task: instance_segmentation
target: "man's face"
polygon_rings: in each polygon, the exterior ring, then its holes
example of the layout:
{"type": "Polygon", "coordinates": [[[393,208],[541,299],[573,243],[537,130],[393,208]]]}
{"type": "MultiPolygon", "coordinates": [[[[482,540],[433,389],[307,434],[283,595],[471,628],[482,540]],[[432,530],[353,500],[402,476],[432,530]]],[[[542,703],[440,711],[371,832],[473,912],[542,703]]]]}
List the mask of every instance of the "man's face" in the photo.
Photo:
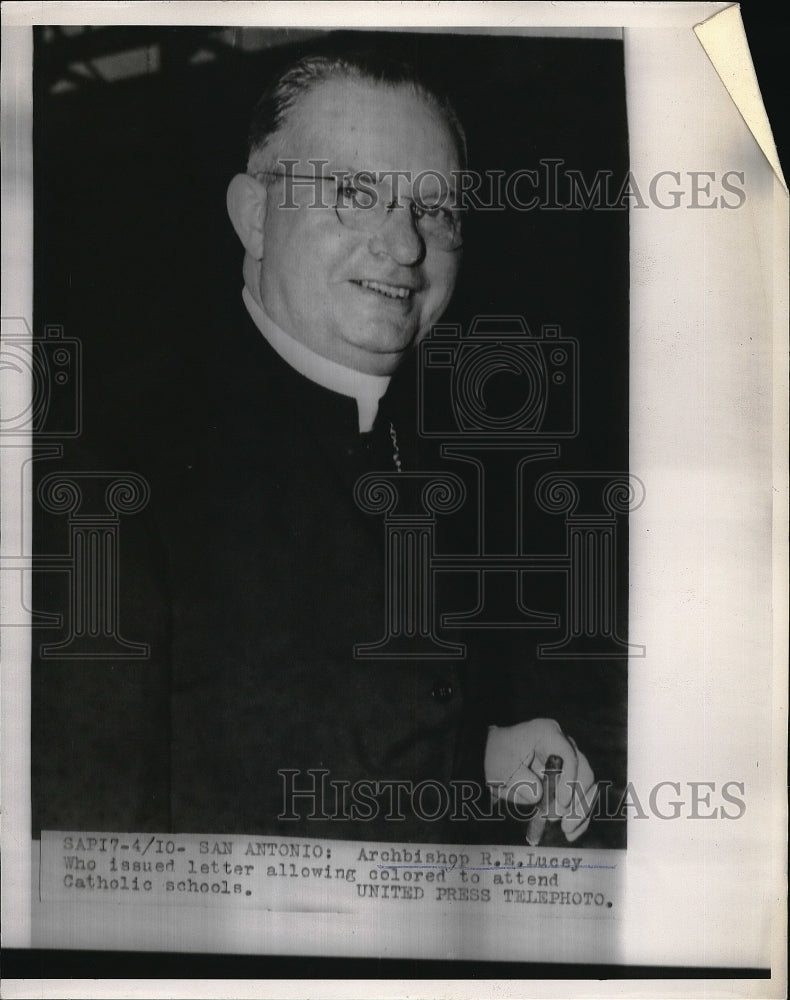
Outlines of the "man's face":
{"type": "MultiPolygon", "coordinates": [[[[312,185],[294,185],[270,178],[263,225],[263,256],[260,263],[259,300],[265,312],[281,329],[323,356],[357,370],[378,374],[392,373],[411,344],[438,320],[451,298],[460,262],[460,249],[446,250],[425,241],[418,231],[405,194],[413,191],[406,179],[383,181],[388,201],[403,197],[374,232],[345,227],[335,210],[335,182],[323,183],[316,193],[312,185]]],[[[408,171],[412,180],[426,170],[450,179],[461,166],[453,136],[443,118],[408,87],[394,88],[352,80],[332,80],[318,86],[299,101],[283,134],[281,158],[298,162],[287,170],[304,175],[363,172],[408,171]],[[310,160],[329,161],[317,171],[310,160]]],[[[422,189],[430,198],[430,177],[422,189]]]]}

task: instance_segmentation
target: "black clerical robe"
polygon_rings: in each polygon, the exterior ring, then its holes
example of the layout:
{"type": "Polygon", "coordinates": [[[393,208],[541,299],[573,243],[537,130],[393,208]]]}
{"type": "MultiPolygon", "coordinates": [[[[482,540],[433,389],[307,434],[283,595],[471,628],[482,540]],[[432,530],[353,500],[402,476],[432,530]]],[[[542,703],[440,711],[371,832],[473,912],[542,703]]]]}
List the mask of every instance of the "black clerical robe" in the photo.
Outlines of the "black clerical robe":
{"type": "MultiPolygon", "coordinates": [[[[356,659],[353,647],[383,637],[385,608],[384,531],[381,519],[363,511],[354,500],[354,483],[367,471],[395,471],[390,425],[402,424],[402,462],[418,459],[407,447],[409,414],[397,415],[385,400],[372,433],[359,434],[356,401],[313,384],[283,362],[250,324],[231,363],[214,372],[215,414],[165,492],[162,530],[168,541],[173,611],[171,773],[171,820],[174,830],[207,829],[340,836],[440,839],[447,831],[413,814],[406,794],[403,809],[391,807],[392,787],[402,781],[449,783],[457,774],[457,763],[467,752],[468,725],[462,662],[356,659]],[[388,789],[359,814],[332,789],[320,802],[307,795],[284,801],[286,790],[310,792],[321,784],[375,782],[388,789]],[[278,819],[296,813],[314,819],[278,819]]],[[[476,723],[478,777],[482,777],[483,722],[476,723]]]]}
{"type": "Polygon", "coordinates": [[[40,663],[34,669],[34,826],[61,828],[233,832],[375,839],[462,840],[464,825],[425,818],[443,810],[430,786],[421,800],[422,816],[414,813],[410,791],[397,793],[398,783],[444,785],[460,778],[477,782],[484,796],[483,764],[486,724],[477,699],[468,697],[465,662],[355,658],[354,645],[381,640],[385,627],[383,519],[362,510],[354,500],[354,484],[367,471],[395,472],[391,426],[396,427],[401,462],[409,469],[432,462],[414,432],[413,400],[392,390],[384,399],[373,432],[360,435],[356,401],[322,388],[287,366],[243,313],[236,333],[222,337],[202,363],[205,376],[189,386],[177,411],[161,405],[147,435],[138,421],[131,463],[151,484],[147,510],[121,525],[120,621],[125,637],[151,644],[147,661],[40,663]],[[323,798],[285,794],[323,788],[323,798]],[[357,809],[358,782],[366,783],[357,809]]]}

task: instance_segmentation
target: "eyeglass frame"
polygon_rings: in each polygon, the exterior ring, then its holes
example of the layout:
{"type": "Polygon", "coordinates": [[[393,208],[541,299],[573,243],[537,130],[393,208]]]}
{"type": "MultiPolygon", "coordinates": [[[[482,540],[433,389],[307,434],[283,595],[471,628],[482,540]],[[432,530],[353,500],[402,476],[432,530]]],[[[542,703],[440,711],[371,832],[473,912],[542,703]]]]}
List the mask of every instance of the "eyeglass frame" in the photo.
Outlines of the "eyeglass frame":
{"type": "MultiPolygon", "coordinates": [[[[383,226],[386,218],[400,202],[401,197],[386,204],[385,214],[378,214],[379,222],[371,229],[353,227],[343,220],[342,208],[338,203],[341,191],[340,186],[341,180],[345,178],[373,178],[376,173],[369,171],[361,171],[351,174],[347,171],[339,172],[333,175],[321,174],[307,175],[290,173],[283,171],[256,171],[253,176],[257,179],[264,176],[268,176],[291,180],[332,182],[337,186],[338,199],[333,206],[338,220],[343,227],[358,232],[374,232],[383,226]]],[[[419,227],[419,221],[426,216],[417,218],[414,214],[414,207],[430,210],[428,206],[420,206],[414,198],[403,198],[411,204],[410,216],[414,223],[415,229],[425,244],[437,246],[419,227]]],[[[457,229],[460,241],[445,247],[438,245],[440,249],[450,252],[461,249],[464,240],[460,237],[461,223],[460,216],[457,220],[457,229]]],[[[365,211],[377,208],[378,200],[377,195],[369,206],[354,205],[349,208],[365,211]]],[[[370,187],[363,188],[365,193],[370,193],[370,187]]],[[[313,205],[312,207],[330,207],[326,205],[313,205]]],[[[284,206],[296,208],[296,204],[292,206],[284,206]]]]}

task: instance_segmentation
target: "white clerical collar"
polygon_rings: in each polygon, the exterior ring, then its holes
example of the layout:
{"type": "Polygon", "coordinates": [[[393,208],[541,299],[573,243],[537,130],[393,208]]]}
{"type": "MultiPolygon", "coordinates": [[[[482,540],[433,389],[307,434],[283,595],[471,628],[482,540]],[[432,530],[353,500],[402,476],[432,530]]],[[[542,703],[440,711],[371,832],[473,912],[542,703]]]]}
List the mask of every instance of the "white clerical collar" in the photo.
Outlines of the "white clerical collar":
{"type": "Polygon", "coordinates": [[[313,382],[325,388],[356,400],[358,408],[359,430],[364,434],[372,429],[380,400],[388,388],[390,376],[379,376],[357,371],[339,364],[318,354],[280,329],[266,314],[245,287],[242,292],[243,301],[255,324],[269,344],[288,365],[313,382]]]}

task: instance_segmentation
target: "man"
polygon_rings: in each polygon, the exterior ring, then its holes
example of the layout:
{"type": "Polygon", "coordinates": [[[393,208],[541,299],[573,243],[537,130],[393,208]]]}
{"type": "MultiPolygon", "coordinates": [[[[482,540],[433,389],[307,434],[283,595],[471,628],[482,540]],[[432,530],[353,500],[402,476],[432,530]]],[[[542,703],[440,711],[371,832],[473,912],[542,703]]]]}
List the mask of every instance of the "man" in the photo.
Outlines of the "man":
{"type": "MultiPolygon", "coordinates": [[[[226,204],[244,250],[242,299],[236,316],[220,316],[213,348],[203,360],[208,381],[181,414],[171,412],[155,443],[156,459],[139,467],[151,481],[150,530],[135,543],[136,558],[124,568],[122,620],[129,634],[150,636],[151,663],[105,668],[85,680],[86,698],[73,683],[67,696],[86,713],[78,728],[86,751],[65,733],[62,757],[44,755],[42,787],[70,788],[61,775],[70,770],[93,795],[81,811],[64,791],[41,824],[66,828],[227,832],[421,841],[501,840],[502,823],[474,822],[498,800],[504,812],[526,816],[543,794],[544,771],[551,756],[563,760],[555,801],[565,839],[576,840],[588,827],[594,780],[588,761],[549,718],[502,726],[491,691],[507,695],[493,650],[483,661],[355,658],[354,646],[379,638],[386,601],[382,526],[354,503],[354,486],[366,472],[431,467],[435,460],[416,435],[415,412],[393,375],[408,371],[415,345],[444,314],[459,274],[463,236],[450,188],[465,163],[464,135],[450,107],[401,67],[357,57],[303,59],[282,75],[260,100],[253,124],[247,171],[231,180],[226,204]],[[434,791],[463,781],[467,807],[441,812],[434,791]]],[[[58,685],[42,670],[40,734],[58,713],[58,685]]]]}
{"type": "MultiPolygon", "coordinates": [[[[292,769],[298,774],[290,788],[311,793],[314,781],[305,771],[326,767],[329,780],[452,780],[465,710],[458,664],[449,672],[448,700],[435,696],[435,671],[425,664],[354,662],[353,641],[372,635],[364,620],[381,614],[381,605],[368,597],[381,591],[356,564],[351,535],[367,536],[376,529],[350,508],[353,474],[382,465],[374,442],[384,420],[377,410],[392,375],[444,311],[452,295],[462,255],[459,213],[451,207],[447,192],[465,163],[464,136],[450,108],[398,67],[372,66],[363,60],[314,57],[293,66],[261,100],[253,126],[247,173],[235,176],[228,189],[228,212],[244,249],[244,303],[261,339],[251,350],[272,355],[266,360],[293,384],[293,396],[283,393],[283,422],[308,417],[308,434],[331,464],[343,459],[340,517],[328,498],[323,473],[313,468],[309,496],[293,485],[302,475],[271,458],[268,521],[286,501],[293,518],[281,528],[301,537],[271,585],[281,592],[312,574],[336,590],[330,614],[353,618],[339,630],[311,600],[279,601],[275,622],[263,607],[270,649],[279,644],[280,655],[261,663],[257,685],[269,686],[285,660],[288,692],[273,711],[312,720],[308,726],[275,724],[279,734],[263,757],[266,767],[292,769]],[[326,529],[344,534],[340,547],[312,534],[324,516],[326,529]],[[356,400],[358,434],[351,434],[349,396],[356,400]],[[304,631],[316,633],[300,657],[304,631]],[[313,385],[321,402],[304,402],[313,385]],[[361,176],[369,183],[364,191],[351,186],[361,176]]],[[[594,780],[586,759],[554,722],[538,720],[511,727],[487,729],[484,774],[494,793],[530,805],[540,797],[545,760],[555,754],[565,762],[557,798],[568,840],[582,835],[590,818],[571,810],[570,782],[577,782],[588,797],[594,780]]],[[[265,432],[272,451],[282,459],[284,442],[291,463],[306,449],[292,428],[282,428],[282,441],[265,432]]],[[[397,822],[376,831],[402,837],[397,822]]],[[[273,725],[262,705],[260,728],[273,725]]],[[[326,826],[327,835],[341,832],[339,822],[326,826]]],[[[406,820],[406,833],[425,826],[406,820]]],[[[355,835],[370,835],[361,822],[355,835]]]]}

